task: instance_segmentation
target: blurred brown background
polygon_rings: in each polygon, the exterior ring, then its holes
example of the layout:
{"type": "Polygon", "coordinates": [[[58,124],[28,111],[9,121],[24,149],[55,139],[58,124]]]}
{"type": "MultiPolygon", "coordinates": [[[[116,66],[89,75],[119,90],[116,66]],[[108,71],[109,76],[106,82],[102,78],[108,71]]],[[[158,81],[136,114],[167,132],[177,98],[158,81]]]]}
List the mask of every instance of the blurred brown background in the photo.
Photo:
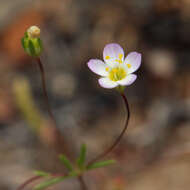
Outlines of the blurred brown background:
{"type": "MultiPolygon", "coordinates": [[[[20,45],[20,39],[23,35],[25,30],[31,25],[40,25],[45,48],[42,58],[46,71],[48,92],[51,105],[64,140],[59,146],[61,150],[72,158],[76,157],[81,143],[86,143],[88,147],[88,159],[93,158],[110,144],[119,135],[125,120],[125,112],[122,100],[115,91],[103,89],[98,85],[97,78],[85,65],[90,58],[102,58],[103,47],[108,43],[115,42],[121,44],[126,53],[136,51],[142,53],[142,67],[137,71],[138,79],[133,85],[126,88],[126,92],[131,110],[131,118],[127,133],[120,144],[109,157],[115,159],[119,162],[114,166],[86,173],[85,179],[90,190],[179,190],[188,190],[190,186],[190,74],[190,0],[184,0],[52,0],[0,0],[0,153],[0,190],[13,190],[27,179],[33,175],[33,171],[39,169],[52,172],[63,171],[64,167],[59,164],[54,144],[55,139],[51,130],[51,125],[44,103],[39,72],[35,61],[26,55],[20,45]]],[[[80,189],[77,181],[71,179],[49,189],[80,189]]]]}

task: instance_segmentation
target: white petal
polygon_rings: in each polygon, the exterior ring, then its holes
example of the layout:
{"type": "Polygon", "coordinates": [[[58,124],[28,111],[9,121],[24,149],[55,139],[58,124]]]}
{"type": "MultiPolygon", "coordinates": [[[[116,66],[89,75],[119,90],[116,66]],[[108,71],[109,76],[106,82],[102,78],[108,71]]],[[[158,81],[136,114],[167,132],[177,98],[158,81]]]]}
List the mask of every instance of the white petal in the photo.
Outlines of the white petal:
{"type": "Polygon", "coordinates": [[[97,74],[101,76],[107,76],[108,74],[108,72],[106,70],[107,65],[102,61],[97,59],[91,59],[87,64],[90,70],[97,74]]]}
{"type": "Polygon", "coordinates": [[[127,86],[130,85],[136,80],[137,76],[135,74],[132,74],[128,75],[123,79],[119,81],[116,82],[123,86],[127,86]]]}
{"type": "Polygon", "coordinates": [[[126,58],[125,57],[124,64],[127,66],[128,70],[128,74],[135,72],[140,66],[141,64],[141,54],[136,52],[131,52],[131,54],[130,52],[126,58]]]}
{"type": "Polygon", "coordinates": [[[114,88],[119,85],[115,82],[110,80],[110,79],[106,77],[104,78],[100,78],[98,81],[101,87],[102,86],[104,88],[108,88],[109,89],[114,88]]]}
{"type": "Polygon", "coordinates": [[[121,59],[123,63],[124,58],[124,53],[123,49],[120,45],[115,43],[110,43],[112,44],[108,44],[104,47],[103,54],[104,61],[109,64],[111,65],[109,66],[115,66],[113,65],[118,62],[115,61],[120,59],[119,58],[121,55],[122,57],[121,59]]]}

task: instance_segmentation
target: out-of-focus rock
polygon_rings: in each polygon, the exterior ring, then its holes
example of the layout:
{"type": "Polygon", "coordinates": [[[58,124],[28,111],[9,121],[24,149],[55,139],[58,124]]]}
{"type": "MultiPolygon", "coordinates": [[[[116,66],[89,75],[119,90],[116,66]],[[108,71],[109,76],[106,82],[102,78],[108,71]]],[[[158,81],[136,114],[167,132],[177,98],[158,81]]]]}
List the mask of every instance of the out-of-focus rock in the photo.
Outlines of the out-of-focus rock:
{"type": "Polygon", "coordinates": [[[54,91],[55,95],[59,96],[63,98],[69,98],[73,96],[74,94],[75,88],[76,90],[76,83],[75,79],[76,80],[73,75],[64,73],[62,74],[57,74],[53,79],[51,83],[52,83],[52,90],[54,91]]]}
{"type": "Polygon", "coordinates": [[[173,53],[166,50],[160,49],[154,49],[154,50],[147,52],[146,59],[147,68],[153,75],[163,79],[169,79],[175,74],[176,68],[176,58],[173,53]]]}

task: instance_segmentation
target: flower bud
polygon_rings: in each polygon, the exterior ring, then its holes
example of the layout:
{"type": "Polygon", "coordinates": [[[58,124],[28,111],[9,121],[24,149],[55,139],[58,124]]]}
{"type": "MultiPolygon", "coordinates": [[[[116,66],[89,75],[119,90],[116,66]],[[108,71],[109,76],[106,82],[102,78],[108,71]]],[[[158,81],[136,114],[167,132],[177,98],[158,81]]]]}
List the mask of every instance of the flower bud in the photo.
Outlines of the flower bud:
{"type": "Polygon", "coordinates": [[[27,32],[29,37],[32,38],[39,38],[40,36],[40,28],[36,26],[30,26],[32,27],[28,28],[27,32]]]}
{"type": "Polygon", "coordinates": [[[22,45],[26,53],[30,56],[35,57],[39,57],[43,49],[42,42],[40,38],[40,29],[36,26],[31,26],[31,27],[26,30],[28,31],[26,31],[24,36],[21,40],[22,45]]]}

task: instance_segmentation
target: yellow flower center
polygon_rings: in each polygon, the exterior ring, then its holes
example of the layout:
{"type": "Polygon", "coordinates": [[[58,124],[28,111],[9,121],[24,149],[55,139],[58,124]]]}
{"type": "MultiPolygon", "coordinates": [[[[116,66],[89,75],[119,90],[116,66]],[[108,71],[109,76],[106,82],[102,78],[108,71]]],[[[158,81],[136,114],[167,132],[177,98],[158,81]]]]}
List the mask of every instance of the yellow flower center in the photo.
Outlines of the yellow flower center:
{"type": "Polygon", "coordinates": [[[121,67],[116,67],[110,70],[112,71],[109,72],[109,76],[110,80],[115,81],[121,80],[125,78],[127,74],[125,70],[121,67]]]}

